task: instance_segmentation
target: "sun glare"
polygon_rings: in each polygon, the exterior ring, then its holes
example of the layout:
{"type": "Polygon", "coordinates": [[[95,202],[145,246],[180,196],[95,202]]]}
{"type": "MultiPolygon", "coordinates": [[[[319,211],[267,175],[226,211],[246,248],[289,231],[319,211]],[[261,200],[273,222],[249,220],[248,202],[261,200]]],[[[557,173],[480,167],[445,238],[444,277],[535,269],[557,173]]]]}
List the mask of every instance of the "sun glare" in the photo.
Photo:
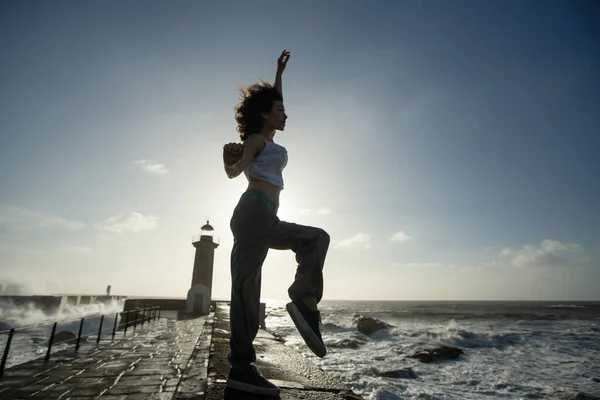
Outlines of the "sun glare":
{"type": "Polygon", "coordinates": [[[280,199],[280,205],[278,211],[278,215],[280,219],[292,222],[297,219],[300,213],[302,206],[302,192],[295,188],[296,190],[286,188],[281,192],[280,199]]]}

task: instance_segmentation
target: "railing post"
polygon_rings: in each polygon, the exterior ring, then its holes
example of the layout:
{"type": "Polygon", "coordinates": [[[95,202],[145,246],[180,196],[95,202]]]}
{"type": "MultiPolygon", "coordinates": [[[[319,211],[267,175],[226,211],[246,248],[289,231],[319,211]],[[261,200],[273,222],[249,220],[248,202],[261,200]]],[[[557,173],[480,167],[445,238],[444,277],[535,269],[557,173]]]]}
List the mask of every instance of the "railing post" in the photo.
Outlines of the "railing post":
{"type": "Polygon", "coordinates": [[[142,310],[142,316],[141,323],[141,327],[142,329],[144,325],[145,313],[146,308],[145,308],[143,309],[142,310]]]}
{"type": "Polygon", "coordinates": [[[9,333],[5,348],[0,365],[0,378],[3,377],[6,364],[8,355],[10,349],[11,343],[15,330],[16,329],[12,328],[9,333]]]}
{"type": "Polygon", "coordinates": [[[157,320],[156,319],[157,313],[157,309],[156,306],[153,310],[153,321],[157,320]]]}
{"type": "Polygon", "coordinates": [[[84,321],[84,318],[82,318],[80,324],[78,335],[76,343],[76,347],[75,350],[78,350],[80,346],[80,340],[81,338],[84,321]]]}
{"type": "Polygon", "coordinates": [[[119,313],[115,313],[115,319],[113,327],[112,336],[111,341],[114,341],[114,337],[115,337],[117,325],[119,313]]]}
{"type": "Polygon", "coordinates": [[[135,309],[135,315],[133,329],[134,331],[134,333],[137,325],[138,312],[138,309],[135,309]]]}
{"type": "Polygon", "coordinates": [[[48,361],[50,357],[52,347],[55,333],[57,325],[57,322],[54,322],[52,330],[51,335],[49,340],[47,352],[45,357],[45,361],[48,361]]]}
{"type": "Polygon", "coordinates": [[[159,307],[158,312],[158,318],[160,321],[161,315],[161,310],[159,307]]]}
{"type": "Polygon", "coordinates": [[[96,341],[97,345],[100,341],[102,330],[104,318],[104,315],[101,316],[100,324],[98,332],[98,336],[96,341]]]}
{"type": "Polygon", "coordinates": [[[129,319],[129,317],[130,311],[126,311],[126,318],[124,332],[124,336],[126,335],[129,319]]]}

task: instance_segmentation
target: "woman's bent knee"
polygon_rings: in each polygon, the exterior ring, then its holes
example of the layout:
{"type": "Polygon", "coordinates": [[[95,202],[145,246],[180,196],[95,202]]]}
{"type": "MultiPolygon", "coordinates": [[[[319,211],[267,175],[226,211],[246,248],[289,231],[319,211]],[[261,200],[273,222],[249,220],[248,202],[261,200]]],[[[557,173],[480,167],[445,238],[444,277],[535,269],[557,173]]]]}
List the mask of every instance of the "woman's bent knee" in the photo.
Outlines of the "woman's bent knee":
{"type": "Polygon", "coordinates": [[[319,240],[323,245],[328,246],[329,246],[330,242],[330,237],[328,233],[323,229],[319,228],[319,237],[318,235],[319,240]]]}

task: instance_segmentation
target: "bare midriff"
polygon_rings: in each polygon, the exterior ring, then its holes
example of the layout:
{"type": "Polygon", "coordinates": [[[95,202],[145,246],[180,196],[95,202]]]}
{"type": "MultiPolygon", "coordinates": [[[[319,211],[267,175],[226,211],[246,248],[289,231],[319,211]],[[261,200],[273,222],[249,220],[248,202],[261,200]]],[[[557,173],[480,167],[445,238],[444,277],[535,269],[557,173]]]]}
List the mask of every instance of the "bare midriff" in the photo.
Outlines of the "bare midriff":
{"type": "Polygon", "coordinates": [[[279,205],[279,197],[281,189],[278,187],[267,182],[251,177],[250,177],[248,185],[248,189],[260,190],[266,193],[269,198],[277,205],[279,205]]]}

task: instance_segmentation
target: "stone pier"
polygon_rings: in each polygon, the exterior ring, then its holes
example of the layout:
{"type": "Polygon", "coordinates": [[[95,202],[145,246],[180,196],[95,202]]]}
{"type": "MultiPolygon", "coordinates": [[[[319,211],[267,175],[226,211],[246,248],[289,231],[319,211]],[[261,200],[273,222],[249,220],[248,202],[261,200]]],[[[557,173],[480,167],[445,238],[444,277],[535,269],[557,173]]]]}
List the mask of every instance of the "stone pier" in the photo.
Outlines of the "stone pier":
{"type": "Polygon", "coordinates": [[[164,311],[160,319],[134,331],[117,334],[114,341],[104,337],[100,342],[84,343],[77,352],[73,349],[53,353],[48,362],[42,358],[8,368],[0,382],[0,400],[33,398],[85,400],[96,399],[110,400],[125,399],[246,399],[325,400],[362,399],[354,394],[337,379],[320,369],[308,359],[287,346],[261,328],[255,342],[258,358],[257,364],[265,376],[283,388],[279,397],[261,397],[226,389],[225,382],[229,367],[226,360],[229,336],[229,308],[226,302],[217,302],[215,309],[209,315],[182,319],[181,313],[164,311]]]}

